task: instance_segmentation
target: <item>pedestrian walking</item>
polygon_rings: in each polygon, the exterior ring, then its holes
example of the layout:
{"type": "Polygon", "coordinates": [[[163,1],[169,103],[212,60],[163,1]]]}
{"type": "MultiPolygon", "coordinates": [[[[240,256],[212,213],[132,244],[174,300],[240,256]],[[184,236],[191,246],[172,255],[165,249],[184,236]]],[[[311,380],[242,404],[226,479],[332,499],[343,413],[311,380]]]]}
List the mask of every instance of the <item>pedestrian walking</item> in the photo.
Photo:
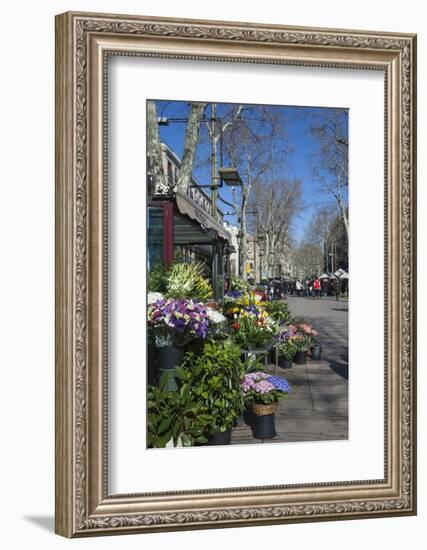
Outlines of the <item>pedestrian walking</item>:
{"type": "Polygon", "coordinates": [[[340,281],[337,276],[334,281],[334,288],[337,302],[338,300],[339,302],[340,288],[340,281]]]}
{"type": "Polygon", "coordinates": [[[283,295],[284,299],[287,299],[288,289],[288,281],[285,279],[283,283],[283,295]]]}
{"type": "Polygon", "coordinates": [[[320,295],[321,285],[320,280],[316,277],[313,282],[313,286],[315,297],[316,299],[320,299],[320,295]]]}
{"type": "Polygon", "coordinates": [[[328,279],[323,279],[321,284],[322,286],[322,290],[324,297],[327,297],[329,295],[330,285],[330,284],[328,279]]]}

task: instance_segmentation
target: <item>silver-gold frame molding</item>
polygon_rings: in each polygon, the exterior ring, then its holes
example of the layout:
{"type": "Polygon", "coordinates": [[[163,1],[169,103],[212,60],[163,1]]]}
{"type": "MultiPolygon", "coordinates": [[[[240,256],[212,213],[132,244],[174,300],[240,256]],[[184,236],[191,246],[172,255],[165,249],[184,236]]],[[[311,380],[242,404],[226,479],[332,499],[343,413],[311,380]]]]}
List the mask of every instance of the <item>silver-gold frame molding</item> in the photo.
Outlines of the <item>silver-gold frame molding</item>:
{"type": "Polygon", "coordinates": [[[56,17],[56,532],[66,537],[271,524],[279,523],[407,515],[416,514],[416,430],[415,415],[416,285],[415,270],[416,230],[415,201],[416,37],[409,34],[288,27],[229,22],[186,20],[85,13],[66,13],[56,17]],[[106,61],[109,55],[131,55],[252,63],[291,64],[303,66],[361,68],[384,71],[385,79],[385,258],[385,424],[385,479],[356,482],[332,483],[123,495],[109,495],[107,490],[106,301],[105,197],[106,165],[106,61]]]}

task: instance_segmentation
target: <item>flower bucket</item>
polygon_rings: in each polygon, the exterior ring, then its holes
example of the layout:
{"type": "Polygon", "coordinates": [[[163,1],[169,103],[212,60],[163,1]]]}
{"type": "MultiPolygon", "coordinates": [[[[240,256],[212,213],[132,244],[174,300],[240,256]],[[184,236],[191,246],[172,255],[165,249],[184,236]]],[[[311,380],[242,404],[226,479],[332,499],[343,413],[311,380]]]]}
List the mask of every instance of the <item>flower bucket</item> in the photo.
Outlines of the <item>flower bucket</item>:
{"type": "Polygon", "coordinates": [[[274,347],[269,351],[269,355],[268,357],[269,363],[274,364],[275,364],[276,360],[276,350],[274,347]]]}
{"type": "Polygon", "coordinates": [[[317,344],[311,348],[311,359],[314,360],[320,360],[321,358],[321,345],[319,344],[317,344]]]}
{"type": "Polygon", "coordinates": [[[304,365],[306,364],[306,360],[307,352],[305,351],[297,351],[294,357],[294,362],[299,365],[304,365]]]}
{"type": "Polygon", "coordinates": [[[173,346],[165,346],[159,348],[160,366],[160,374],[161,376],[166,372],[168,376],[166,387],[167,391],[177,391],[177,385],[175,377],[175,368],[181,365],[184,355],[184,350],[173,346]]]}
{"type": "Polygon", "coordinates": [[[261,440],[274,438],[276,434],[275,421],[275,414],[269,414],[265,415],[256,416],[253,429],[253,434],[256,439],[261,439],[261,440]]]}
{"type": "Polygon", "coordinates": [[[216,432],[209,438],[208,445],[229,445],[231,441],[231,435],[232,431],[230,427],[229,429],[223,432],[216,432]]]}
{"type": "Polygon", "coordinates": [[[278,361],[279,368],[280,367],[284,369],[288,369],[292,368],[292,360],[288,359],[283,358],[285,357],[279,356],[278,361]]]}

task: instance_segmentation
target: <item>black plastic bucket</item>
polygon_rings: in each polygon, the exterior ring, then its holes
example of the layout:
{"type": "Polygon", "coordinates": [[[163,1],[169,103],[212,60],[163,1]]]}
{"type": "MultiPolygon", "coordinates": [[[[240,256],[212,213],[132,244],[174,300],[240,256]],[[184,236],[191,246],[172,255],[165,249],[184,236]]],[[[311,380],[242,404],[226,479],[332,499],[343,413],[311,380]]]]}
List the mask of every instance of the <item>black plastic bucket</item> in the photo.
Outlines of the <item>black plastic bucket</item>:
{"type": "Polygon", "coordinates": [[[209,438],[208,445],[229,445],[231,441],[231,435],[232,431],[231,428],[223,432],[216,432],[209,438]]]}
{"type": "Polygon", "coordinates": [[[167,391],[177,391],[177,385],[175,377],[175,368],[181,365],[183,359],[184,353],[183,349],[171,346],[159,347],[160,365],[160,375],[166,372],[168,375],[166,386],[167,391]]]}
{"type": "Polygon", "coordinates": [[[314,360],[320,360],[321,356],[321,348],[320,344],[317,344],[311,348],[311,359],[314,360]]]}
{"type": "Polygon", "coordinates": [[[292,368],[292,360],[288,359],[286,359],[283,357],[279,356],[278,361],[279,368],[280,367],[284,369],[288,369],[292,368]]]}
{"type": "Polygon", "coordinates": [[[258,439],[271,439],[276,436],[275,421],[275,414],[267,415],[255,416],[254,427],[254,437],[258,439]]]}
{"type": "Polygon", "coordinates": [[[294,362],[299,365],[304,365],[306,364],[306,360],[307,352],[305,351],[297,351],[294,357],[294,362]]]}

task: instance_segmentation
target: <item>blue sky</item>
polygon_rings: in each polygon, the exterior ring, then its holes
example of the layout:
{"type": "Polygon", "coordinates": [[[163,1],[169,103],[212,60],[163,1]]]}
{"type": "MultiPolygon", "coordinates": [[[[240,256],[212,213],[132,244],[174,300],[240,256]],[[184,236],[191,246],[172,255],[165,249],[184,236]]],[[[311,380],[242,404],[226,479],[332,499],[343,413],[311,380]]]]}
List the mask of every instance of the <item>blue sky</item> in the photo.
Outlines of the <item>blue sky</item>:
{"type": "MultiPolygon", "coordinates": [[[[277,140],[277,148],[283,152],[280,170],[281,176],[287,179],[301,179],[303,199],[305,207],[294,222],[293,235],[298,242],[303,236],[306,229],[318,205],[331,202],[331,197],[320,191],[318,183],[314,180],[312,167],[319,144],[311,129],[322,116],[327,115],[330,109],[314,107],[275,106],[283,119],[283,128],[287,137],[282,137],[277,140]]],[[[167,126],[160,126],[160,138],[182,159],[186,122],[172,122],[167,126]]],[[[196,158],[195,168],[193,174],[199,184],[210,184],[211,167],[208,161],[205,166],[200,166],[200,159],[208,159],[211,152],[211,144],[207,140],[198,147],[196,158]]],[[[171,118],[187,118],[189,111],[189,105],[186,101],[156,101],[158,117],[171,118]]],[[[221,117],[230,111],[231,105],[217,103],[217,116],[221,117]]],[[[231,190],[225,186],[219,191],[225,199],[231,201],[231,190]]],[[[225,212],[231,209],[219,201],[218,206],[225,212]]],[[[210,117],[210,103],[205,111],[205,116],[210,117]]],[[[257,133],[257,122],[251,122],[254,132],[257,133]]],[[[225,216],[228,221],[235,223],[233,216],[225,216]]],[[[225,158],[224,165],[231,164],[225,158]]],[[[242,114],[249,118],[252,114],[248,111],[248,115],[242,114]]],[[[227,140],[227,131],[223,139],[227,140]]],[[[342,110],[344,116],[347,124],[347,118],[342,110]]]]}

